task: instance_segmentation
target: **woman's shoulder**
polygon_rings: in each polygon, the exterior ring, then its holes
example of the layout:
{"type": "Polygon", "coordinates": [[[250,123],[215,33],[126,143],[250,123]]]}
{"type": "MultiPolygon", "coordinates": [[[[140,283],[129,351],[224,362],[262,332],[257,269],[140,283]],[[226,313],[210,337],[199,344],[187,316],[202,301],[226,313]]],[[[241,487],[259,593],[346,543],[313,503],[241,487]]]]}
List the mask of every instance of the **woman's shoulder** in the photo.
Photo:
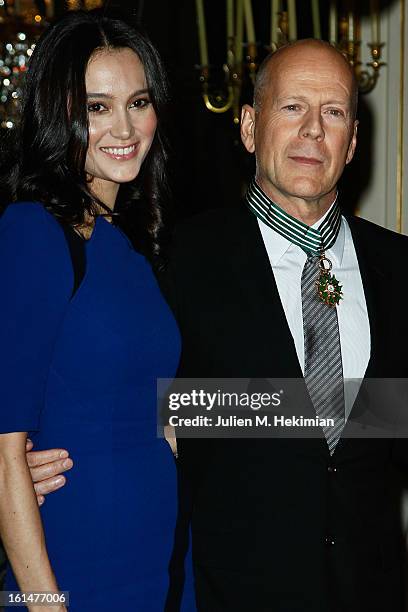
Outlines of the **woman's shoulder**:
{"type": "Polygon", "coordinates": [[[32,201],[28,202],[18,201],[7,205],[0,217],[0,241],[3,245],[10,245],[17,246],[20,251],[25,252],[34,251],[39,254],[46,252],[54,251],[59,252],[63,255],[66,250],[66,242],[61,224],[57,220],[45,207],[42,203],[32,201]]]}
{"type": "Polygon", "coordinates": [[[40,202],[13,202],[6,207],[0,218],[0,253],[5,265],[21,268],[23,266],[27,270],[35,270],[37,274],[47,276],[50,272],[61,275],[61,273],[69,272],[71,265],[69,252],[63,230],[60,224],[52,214],[48,212],[40,202]]]}
{"type": "MultiPolygon", "coordinates": [[[[10,203],[6,206],[0,218],[0,233],[11,234],[15,232],[18,234],[26,233],[33,234],[33,229],[42,233],[46,232],[59,234],[59,224],[53,215],[47,211],[42,203],[33,201],[18,201],[10,203]]],[[[36,238],[34,233],[33,238],[36,238]]]]}

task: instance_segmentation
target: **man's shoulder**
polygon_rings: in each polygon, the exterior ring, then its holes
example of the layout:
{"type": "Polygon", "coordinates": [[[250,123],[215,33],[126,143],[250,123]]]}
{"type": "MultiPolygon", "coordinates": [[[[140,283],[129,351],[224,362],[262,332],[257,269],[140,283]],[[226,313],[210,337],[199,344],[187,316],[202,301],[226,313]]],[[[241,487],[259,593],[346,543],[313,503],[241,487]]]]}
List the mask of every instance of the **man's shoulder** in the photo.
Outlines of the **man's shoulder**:
{"type": "Polygon", "coordinates": [[[249,211],[246,205],[242,202],[234,206],[209,209],[182,220],[177,223],[176,228],[176,233],[189,233],[193,232],[198,235],[202,233],[207,233],[209,229],[216,231],[218,227],[222,232],[229,224],[239,223],[248,218],[249,211]]]}
{"type": "Polygon", "coordinates": [[[193,216],[178,223],[174,231],[170,253],[170,261],[179,274],[183,271],[187,273],[200,270],[215,270],[227,260],[233,257],[239,259],[242,252],[247,250],[247,245],[256,242],[258,229],[256,218],[243,203],[234,207],[211,209],[193,216]]]}
{"type": "Polygon", "coordinates": [[[174,248],[192,248],[194,245],[202,247],[204,245],[210,246],[221,245],[233,238],[247,229],[256,220],[244,203],[239,203],[237,206],[214,209],[210,209],[178,222],[176,226],[173,239],[174,248]]]}
{"type": "Polygon", "coordinates": [[[398,254],[400,252],[407,256],[408,248],[408,236],[404,235],[383,227],[360,217],[352,216],[345,216],[352,233],[353,239],[363,243],[368,249],[385,251],[398,254]]]}

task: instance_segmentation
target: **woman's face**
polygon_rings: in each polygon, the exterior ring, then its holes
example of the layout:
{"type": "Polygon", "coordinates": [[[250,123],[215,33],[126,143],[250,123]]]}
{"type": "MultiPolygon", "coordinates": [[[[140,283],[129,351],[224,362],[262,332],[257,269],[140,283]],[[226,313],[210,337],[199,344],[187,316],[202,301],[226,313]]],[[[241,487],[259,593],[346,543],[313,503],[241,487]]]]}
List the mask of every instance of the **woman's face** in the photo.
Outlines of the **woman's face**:
{"type": "Polygon", "coordinates": [[[93,177],[91,184],[91,191],[108,206],[113,208],[120,183],[132,181],[138,174],[152,143],[157,125],[156,115],[150,100],[143,66],[139,58],[131,49],[124,48],[116,50],[104,50],[93,55],[89,62],[86,73],[87,104],[89,120],[89,143],[85,167],[87,174],[93,177]]]}

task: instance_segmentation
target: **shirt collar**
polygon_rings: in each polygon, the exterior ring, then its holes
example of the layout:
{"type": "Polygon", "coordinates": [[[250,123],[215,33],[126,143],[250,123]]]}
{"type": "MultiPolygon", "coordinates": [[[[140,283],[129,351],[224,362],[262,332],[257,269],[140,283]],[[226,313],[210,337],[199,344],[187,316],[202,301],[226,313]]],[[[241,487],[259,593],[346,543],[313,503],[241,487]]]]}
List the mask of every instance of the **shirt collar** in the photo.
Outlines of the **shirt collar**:
{"type": "MultiPolygon", "coordinates": [[[[270,227],[266,225],[259,220],[262,224],[262,231],[274,238],[268,242],[268,253],[272,265],[277,265],[283,256],[287,253],[289,249],[295,249],[303,252],[301,248],[293,243],[270,227]]],[[[345,239],[345,232],[343,218],[342,220],[338,235],[336,240],[332,247],[326,251],[326,255],[336,267],[340,267],[342,263],[344,251],[345,239]]],[[[325,214],[314,223],[311,227],[317,229],[327,216],[337,201],[338,197],[336,193],[336,197],[325,214]]]]}

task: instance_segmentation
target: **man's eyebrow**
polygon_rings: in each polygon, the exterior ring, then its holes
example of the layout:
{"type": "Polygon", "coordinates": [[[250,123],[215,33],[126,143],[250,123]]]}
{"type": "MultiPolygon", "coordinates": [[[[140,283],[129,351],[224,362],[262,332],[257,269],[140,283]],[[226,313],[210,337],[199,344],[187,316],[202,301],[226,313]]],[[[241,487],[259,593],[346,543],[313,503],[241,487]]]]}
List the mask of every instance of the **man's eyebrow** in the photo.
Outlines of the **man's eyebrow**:
{"type": "MultiPolygon", "coordinates": [[[[295,94],[296,95],[290,95],[281,97],[277,99],[278,103],[281,103],[288,100],[292,100],[296,101],[297,100],[301,101],[308,102],[308,98],[304,96],[300,96],[295,94]]],[[[334,100],[329,100],[322,103],[322,106],[333,104],[342,105],[346,106],[351,103],[349,99],[338,100],[332,99],[334,100]]]]}
{"type": "Polygon", "coordinates": [[[277,99],[277,100],[279,103],[284,101],[287,100],[294,100],[307,101],[307,98],[304,96],[300,96],[295,94],[293,95],[282,96],[278,98],[277,99]]]}
{"type": "Polygon", "coordinates": [[[332,104],[339,105],[347,106],[351,101],[348,99],[344,99],[342,100],[330,100],[326,102],[323,103],[323,105],[328,105],[332,104]]]}
{"type": "MultiPolygon", "coordinates": [[[[87,98],[94,98],[111,99],[109,100],[116,98],[113,95],[104,93],[94,92],[87,92],[87,98]]],[[[132,93],[129,97],[129,99],[136,96],[144,94],[149,93],[149,89],[145,88],[145,89],[138,90],[132,93]]]]}

